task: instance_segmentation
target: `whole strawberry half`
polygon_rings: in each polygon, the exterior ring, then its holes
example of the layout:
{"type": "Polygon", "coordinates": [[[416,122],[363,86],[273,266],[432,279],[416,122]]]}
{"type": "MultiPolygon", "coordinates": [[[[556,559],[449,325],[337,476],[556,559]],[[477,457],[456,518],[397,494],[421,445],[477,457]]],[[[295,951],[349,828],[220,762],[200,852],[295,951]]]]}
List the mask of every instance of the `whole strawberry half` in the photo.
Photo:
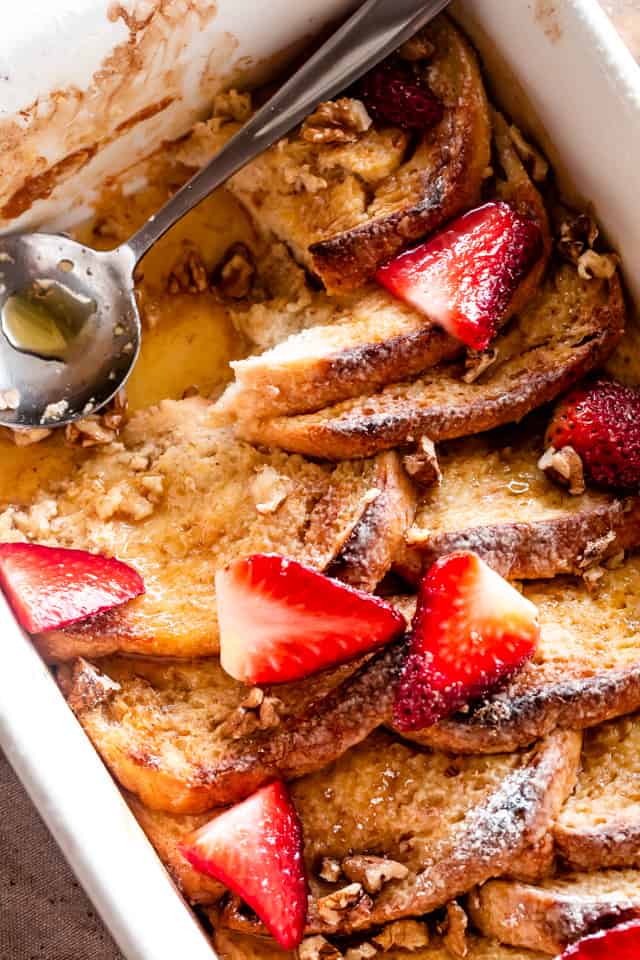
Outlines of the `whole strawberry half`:
{"type": "Polygon", "coordinates": [[[637,489],[640,485],[640,391],[611,380],[601,378],[575,387],[557,406],[546,432],[546,444],[557,449],[567,446],[572,446],[582,459],[585,475],[596,484],[608,488],[637,489]]]}
{"type": "Polygon", "coordinates": [[[144,592],[144,583],[141,577],[133,568],[118,560],[80,550],[51,547],[28,543],[2,543],[0,547],[0,584],[21,626],[30,633],[37,633],[63,627],[128,601],[144,592]]]}
{"type": "Polygon", "coordinates": [[[640,920],[634,920],[586,937],[567,948],[561,956],[560,960],[640,960],[640,920]]]}
{"type": "Polygon", "coordinates": [[[395,125],[407,130],[425,130],[431,128],[441,120],[443,115],[443,106],[439,99],[431,92],[426,82],[417,77],[408,63],[392,56],[376,66],[359,81],[354,92],[364,103],[371,117],[378,122],[395,125]]]}
{"type": "Polygon", "coordinates": [[[330,666],[340,664],[385,644],[407,626],[401,614],[381,599],[342,584],[296,562],[275,554],[257,554],[236,561],[216,574],[216,583],[221,665],[232,677],[249,684],[286,682],[304,677],[330,666]]]}
{"type": "Polygon", "coordinates": [[[515,292],[543,252],[541,229],[534,221],[522,216],[505,201],[492,201],[461,216],[420,245],[401,254],[380,268],[375,278],[393,294],[425,314],[449,333],[473,349],[482,350],[486,348],[501,326],[515,292]]]}
{"type": "Polygon", "coordinates": [[[307,912],[308,892],[303,859],[302,830],[284,783],[277,781],[263,787],[245,800],[226,811],[187,837],[178,847],[193,868],[218,880],[243,899],[255,912],[281,946],[293,950],[302,940],[307,912]]]}
{"type": "Polygon", "coordinates": [[[395,726],[402,730],[421,729],[454,712],[473,697],[486,693],[499,681],[516,671],[534,653],[539,635],[536,607],[472,552],[459,552],[444,557],[435,562],[421,582],[416,611],[411,629],[409,650],[396,692],[393,717],[395,726]]]}

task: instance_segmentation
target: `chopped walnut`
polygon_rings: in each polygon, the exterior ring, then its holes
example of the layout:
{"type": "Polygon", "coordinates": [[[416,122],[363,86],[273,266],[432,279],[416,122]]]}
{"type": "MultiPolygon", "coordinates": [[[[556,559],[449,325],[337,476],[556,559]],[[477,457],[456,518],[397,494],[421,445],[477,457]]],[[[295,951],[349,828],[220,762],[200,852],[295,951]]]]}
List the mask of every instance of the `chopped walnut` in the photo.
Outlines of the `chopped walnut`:
{"type": "Polygon", "coordinates": [[[610,530],[605,534],[593,540],[588,541],[578,560],[578,567],[582,570],[586,570],[599,565],[608,552],[611,546],[616,540],[616,534],[610,530]]]}
{"type": "Polygon", "coordinates": [[[52,430],[48,428],[10,428],[11,437],[15,445],[19,447],[28,446],[32,444],[37,443],[45,439],[51,435],[52,430]]]}
{"type": "Polygon", "coordinates": [[[599,234],[598,227],[594,219],[584,213],[566,216],[561,222],[559,231],[560,235],[556,245],[563,257],[576,265],[581,255],[585,250],[593,248],[599,234]]]}
{"type": "Polygon", "coordinates": [[[13,526],[28,538],[37,540],[48,536],[51,532],[51,520],[57,516],[58,508],[55,500],[46,499],[34,504],[28,511],[16,511],[13,516],[13,526]]]}
{"type": "Polygon", "coordinates": [[[347,143],[357,141],[362,133],[366,132],[372,125],[372,121],[362,100],[344,97],[334,101],[325,101],[318,106],[315,112],[306,118],[301,128],[301,136],[304,140],[315,143],[347,143]]]}
{"type": "Polygon", "coordinates": [[[276,469],[266,464],[258,470],[250,480],[249,489],[257,511],[261,514],[272,514],[280,507],[291,491],[293,486],[291,479],[278,473],[276,469]]]}
{"type": "Polygon", "coordinates": [[[8,389],[0,390],[0,411],[13,410],[18,409],[20,402],[20,394],[18,390],[14,388],[10,388],[8,389]]]}
{"type": "Polygon", "coordinates": [[[335,883],[340,879],[342,872],[340,861],[334,858],[327,857],[323,857],[321,863],[318,873],[319,877],[329,883],[335,883]]]}
{"type": "Polygon", "coordinates": [[[366,942],[362,942],[364,943],[348,948],[345,954],[345,960],[368,960],[376,955],[378,951],[372,943],[366,942]]]}
{"type": "Polygon", "coordinates": [[[615,273],[617,269],[619,261],[617,254],[611,253],[602,254],[592,250],[587,250],[579,256],[577,264],[579,276],[583,279],[588,280],[595,277],[599,279],[610,279],[615,273]]]}
{"type": "Polygon", "coordinates": [[[468,918],[463,908],[455,901],[451,901],[447,904],[445,922],[439,927],[439,931],[443,936],[443,940],[448,951],[456,958],[465,958],[468,952],[468,947],[466,939],[466,932],[468,924],[468,918]]]}
{"type": "Polygon", "coordinates": [[[403,456],[403,464],[406,471],[416,482],[425,487],[431,486],[441,481],[442,476],[434,443],[429,437],[423,435],[412,453],[403,456]]]}
{"type": "Polygon", "coordinates": [[[256,272],[256,268],[250,251],[243,243],[234,243],[227,250],[221,262],[214,272],[212,283],[223,296],[233,299],[241,299],[247,296],[251,290],[256,272]]]}
{"type": "Polygon", "coordinates": [[[213,102],[212,117],[224,120],[233,120],[239,122],[245,122],[250,116],[252,111],[251,94],[247,92],[240,92],[235,89],[231,89],[225,92],[217,94],[214,98],[213,102]]]}
{"type": "Polygon", "coordinates": [[[94,508],[98,518],[104,521],[112,520],[117,514],[135,521],[144,519],[151,515],[162,494],[163,485],[157,481],[162,481],[161,477],[137,475],[130,479],[123,480],[115,484],[101,496],[97,497],[94,504],[94,508]]]}
{"type": "Polygon", "coordinates": [[[491,348],[483,351],[468,350],[465,360],[465,372],[462,377],[463,381],[467,383],[474,383],[488,368],[494,364],[498,357],[498,352],[495,348],[491,348]]]}
{"type": "Polygon", "coordinates": [[[356,912],[366,914],[371,911],[372,902],[363,889],[362,884],[352,883],[337,891],[317,900],[317,911],[321,919],[327,923],[337,925],[345,913],[352,914],[356,912]]]}
{"type": "Polygon", "coordinates": [[[193,249],[188,249],[183,256],[174,266],[168,276],[167,287],[170,294],[187,293],[193,294],[205,292],[209,286],[207,270],[199,253],[193,249]]]}
{"type": "Polygon", "coordinates": [[[545,180],[548,174],[549,168],[548,162],[542,154],[525,139],[518,127],[511,125],[509,129],[509,134],[516,151],[524,166],[528,169],[534,182],[540,182],[545,180]]]}
{"type": "Polygon", "coordinates": [[[65,441],[70,444],[77,444],[83,447],[90,447],[112,443],[117,437],[126,415],[127,401],[125,390],[121,388],[104,412],[92,415],[77,421],[67,424],[65,428],[65,441]]]}
{"type": "Polygon", "coordinates": [[[404,59],[412,62],[416,61],[429,59],[433,54],[435,50],[434,44],[425,37],[424,33],[418,33],[402,44],[399,49],[398,53],[404,59]]]}
{"type": "Polygon", "coordinates": [[[360,883],[367,893],[374,894],[379,892],[384,884],[395,879],[404,879],[408,874],[408,869],[405,865],[394,860],[370,855],[353,855],[345,858],[342,863],[342,869],[347,879],[360,883]]]}
{"type": "Polygon", "coordinates": [[[298,956],[299,960],[341,960],[342,954],[338,949],[321,935],[304,938],[298,949],[298,956]]]}
{"type": "Polygon", "coordinates": [[[396,948],[408,951],[413,951],[429,945],[429,928],[425,922],[409,919],[402,919],[387,924],[378,935],[373,938],[373,942],[379,946],[384,952],[396,948]]]}
{"type": "Polygon", "coordinates": [[[566,446],[558,450],[551,446],[545,452],[538,462],[539,469],[543,470],[550,479],[566,487],[571,495],[581,495],[586,491],[582,461],[578,453],[570,446],[566,446]]]}
{"type": "Polygon", "coordinates": [[[235,740],[262,730],[274,729],[280,722],[280,714],[283,704],[279,698],[264,695],[264,691],[255,686],[240,704],[219,727],[219,732],[223,735],[235,740]]]}

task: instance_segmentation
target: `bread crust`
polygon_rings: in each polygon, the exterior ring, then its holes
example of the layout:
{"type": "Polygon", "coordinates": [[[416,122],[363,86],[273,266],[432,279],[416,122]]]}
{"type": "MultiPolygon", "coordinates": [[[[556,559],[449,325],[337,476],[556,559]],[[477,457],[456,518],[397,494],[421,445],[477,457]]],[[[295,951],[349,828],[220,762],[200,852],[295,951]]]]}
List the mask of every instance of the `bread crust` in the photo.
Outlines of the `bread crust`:
{"type": "Polygon", "coordinates": [[[565,947],[595,930],[640,916],[640,874],[633,871],[610,871],[594,874],[576,874],[550,880],[540,887],[506,880],[493,880],[468,895],[467,908],[474,924],[485,936],[494,937],[502,943],[556,955],[563,951],[565,947]]]}
{"type": "Polygon", "coordinates": [[[257,439],[283,449],[332,460],[369,456],[378,451],[405,444],[426,435],[434,442],[482,432],[523,418],[527,413],[558,396],[576,381],[604,362],[623,334],[625,314],[624,299],[617,274],[608,282],[581,281],[571,266],[561,266],[548,278],[539,294],[493,343],[500,358],[474,384],[463,383],[460,365],[443,365],[417,380],[384,388],[380,393],[341,403],[317,413],[237,424],[237,432],[248,440],[257,439]],[[571,304],[562,319],[558,314],[565,304],[571,304]]]}
{"type": "MultiPolygon", "coordinates": [[[[485,785],[481,793],[463,794],[460,786],[455,823],[437,827],[434,835],[427,826],[434,813],[426,802],[422,817],[418,812],[412,832],[414,854],[405,854],[405,862],[410,864],[408,878],[385,884],[365,911],[361,905],[343,911],[339,917],[328,918],[319,905],[321,897],[327,891],[313,884],[306,933],[348,934],[403,917],[419,916],[435,909],[490,877],[505,873],[520,854],[546,834],[552,820],[572,788],[577,774],[581,737],[571,731],[553,734],[535,748],[518,757],[495,758],[483,769],[482,778],[485,785]]],[[[446,771],[460,767],[459,776],[464,780],[477,775],[478,759],[437,756],[425,761],[426,786],[436,792],[451,784],[446,771]]],[[[301,815],[307,846],[305,856],[318,855],[333,844],[330,837],[317,837],[301,790],[310,786],[301,780],[293,788],[292,797],[301,815]]],[[[221,924],[245,932],[262,933],[264,928],[240,911],[233,900],[221,913],[221,924]]],[[[340,805],[338,777],[335,788],[338,820],[340,805]]],[[[382,853],[397,859],[401,855],[385,849],[382,853]]],[[[350,759],[346,755],[337,764],[338,769],[350,759]]],[[[332,770],[327,777],[333,783],[332,770]]]]}

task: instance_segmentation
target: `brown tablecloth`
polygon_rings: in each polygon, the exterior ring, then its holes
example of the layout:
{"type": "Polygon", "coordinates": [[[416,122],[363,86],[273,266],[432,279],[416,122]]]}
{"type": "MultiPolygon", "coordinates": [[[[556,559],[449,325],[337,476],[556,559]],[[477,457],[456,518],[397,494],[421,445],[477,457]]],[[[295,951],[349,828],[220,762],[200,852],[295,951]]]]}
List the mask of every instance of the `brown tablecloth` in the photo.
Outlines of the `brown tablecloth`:
{"type": "MultiPolygon", "coordinates": [[[[0,753],[0,960],[124,960],[106,931],[2,755],[0,753]]],[[[613,18],[625,39],[636,55],[640,55],[640,0],[603,0],[603,6],[613,18]]]]}

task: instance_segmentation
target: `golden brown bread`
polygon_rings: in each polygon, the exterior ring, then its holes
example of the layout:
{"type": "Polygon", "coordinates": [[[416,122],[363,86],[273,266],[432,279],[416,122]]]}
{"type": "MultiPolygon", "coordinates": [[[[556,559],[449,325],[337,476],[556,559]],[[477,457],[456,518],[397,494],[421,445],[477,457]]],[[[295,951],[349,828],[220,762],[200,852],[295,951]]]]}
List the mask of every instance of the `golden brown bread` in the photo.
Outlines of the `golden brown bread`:
{"type": "Polygon", "coordinates": [[[556,955],[563,951],[566,946],[593,931],[640,915],[640,873],[634,870],[618,871],[611,870],[592,873],[579,873],[551,878],[538,886],[502,880],[493,880],[471,893],[467,902],[469,913],[476,927],[485,935],[503,943],[556,955]]]}
{"type": "MultiPolygon", "coordinates": [[[[505,873],[521,852],[544,836],[573,785],[577,774],[581,736],[573,732],[554,733],[535,747],[522,753],[471,757],[423,751],[378,731],[343,755],[328,768],[291,784],[291,796],[302,823],[305,847],[304,854],[312,895],[306,933],[343,934],[366,929],[403,917],[418,916],[436,909],[480,882],[505,873]],[[361,857],[375,855],[400,867],[386,882],[355,891],[355,901],[341,908],[326,900],[361,875],[355,868],[361,857]],[[343,872],[335,883],[329,883],[318,875],[324,857],[339,861],[343,872]]],[[[222,910],[221,923],[249,933],[264,929],[232,902],[222,910]]]]}
{"type": "Polygon", "coordinates": [[[640,778],[640,716],[636,714],[618,719],[586,731],[581,762],[581,771],[574,791],[561,812],[554,827],[554,836],[558,853],[571,868],[577,870],[590,870],[612,867],[640,867],[640,796],[637,789],[640,778]]]}
{"type": "Polygon", "coordinates": [[[624,550],[640,545],[640,497],[627,498],[590,490],[576,496],[550,479],[537,465],[544,451],[540,418],[534,417],[513,428],[442,444],[437,452],[442,475],[442,482],[423,491],[414,523],[407,531],[405,546],[394,563],[394,570],[414,585],[432,564],[441,555],[459,550],[473,550],[507,579],[533,579],[551,577],[561,574],[579,574],[589,567],[624,550]]]}
{"type": "Polygon", "coordinates": [[[170,663],[161,661],[115,657],[100,662],[100,668],[82,660],[59,669],[58,677],[67,699],[100,755],[118,781],[150,807],[174,813],[198,813],[242,798],[273,777],[295,778],[321,768],[368,735],[380,722],[380,704],[393,686],[403,654],[403,642],[397,642],[374,656],[370,663],[355,662],[296,683],[263,689],[264,702],[255,707],[246,706],[250,690],[227,675],[215,659],[170,663]]]}
{"type": "Polygon", "coordinates": [[[145,578],[146,594],[128,604],[36,639],[39,650],[50,660],[64,660],[79,656],[102,656],[118,651],[146,655],[184,657],[210,655],[219,649],[214,584],[215,571],[234,558],[255,552],[277,552],[323,569],[337,560],[341,573],[352,584],[371,591],[387,572],[415,509],[415,494],[396,454],[334,468],[236,442],[227,430],[213,425],[211,403],[199,398],[167,402],[133,415],[117,443],[96,449],[74,476],[50,493],[39,493],[31,509],[8,508],[0,514],[0,537],[4,540],[28,539],[47,544],[80,548],[115,555],[133,565],[145,578]],[[326,531],[322,543],[307,534],[307,528],[326,531]],[[342,501],[339,511],[332,488],[339,487],[342,501]],[[349,558],[339,556],[343,545],[349,543],[349,558]]]}
{"type": "Polygon", "coordinates": [[[536,656],[499,690],[471,704],[467,710],[415,734],[422,742],[438,748],[474,752],[510,750],[531,742],[554,728],[582,729],[640,708],[640,647],[639,638],[640,556],[632,556],[616,569],[603,571],[594,589],[583,582],[563,577],[526,584],[523,592],[538,608],[543,633],[536,656]]]}
{"type": "MultiPolygon", "coordinates": [[[[331,942],[331,951],[324,954],[312,950],[306,954],[306,946],[295,952],[285,951],[269,939],[251,936],[219,928],[214,934],[213,942],[216,951],[223,960],[296,960],[304,958],[308,960],[340,960],[344,956],[346,960],[360,960],[364,957],[373,955],[369,952],[361,953],[349,944],[336,946],[331,942]]],[[[466,951],[465,960],[546,960],[546,954],[509,947],[475,934],[468,934],[465,939],[466,951]]],[[[380,955],[387,960],[456,960],[455,955],[450,952],[440,936],[433,936],[428,945],[407,951],[403,946],[387,948],[380,955]]]]}
{"type": "Polygon", "coordinates": [[[423,38],[434,47],[431,57],[415,64],[445,108],[442,120],[413,144],[404,132],[394,127],[372,126],[353,143],[311,142],[294,133],[233,177],[229,186],[261,226],[287,241],[297,259],[320,275],[328,290],[356,288],[373,275],[378,266],[408,244],[477,202],[490,159],[490,124],[486,98],[476,57],[467,41],[447,17],[441,16],[426,28],[423,38]]]}
{"type": "Polygon", "coordinates": [[[387,386],[381,392],[340,403],[315,413],[253,421],[238,422],[237,434],[291,451],[333,459],[363,456],[417,440],[424,435],[436,441],[479,433],[505,423],[519,420],[533,409],[555,398],[583,375],[602,364],[623,334],[625,315],[624,299],[617,274],[609,281],[580,279],[574,267],[566,264],[554,268],[535,297],[492,343],[498,358],[472,383],[463,381],[464,366],[457,362],[441,365],[414,381],[387,386]]]}
{"type": "MultiPolygon", "coordinates": [[[[323,291],[312,291],[297,278],[293,285],[294,297],[277,295],[272,301],[247,307],[241,321],[243,330],[286,329],[291,320],[281,320],[281,313],[290,315],[293,301],[296,315],[301,300],[308,303],[308,316],[304,329],[276,343],[267,351],[232,363],[236,379],[221,399],[221,407],[240,419],[251,419],[318,410],[332,403],[372,391],[388,383],[414,375],[462,351],[462,345],[450,337],[426,316],[406,306],[379,287],[371,285],[350,296],[343,295],[331,301],[323,291]]],[[[537,288],[545,268],[551,244],[547,214],[542,199],[530,179],[513,146],[507,125],[499,114],[494,114],[496,158],[504,179],[498,179],[493,193],[539,224],[542,240],[542,254],[515,293],[505,314],[503,322],[525,305],[537,288]]],[[[278,270],[284,270],[280,254],[267,255],[263,268],[267,273],[279,257],[278,270]]]]}
{"type": "Polygon", "coordinates": [[[211,904],[217,902],[227,890],[221,883],[194,869],[180,853],[177,846],[190,832],[201,827],[210,819],[210,815],[176,815],[151,809],[140,802],[134,795],[126,794],[125,798],[135,817],[178,887],[189,901],[196,904],[211,904]]]}

